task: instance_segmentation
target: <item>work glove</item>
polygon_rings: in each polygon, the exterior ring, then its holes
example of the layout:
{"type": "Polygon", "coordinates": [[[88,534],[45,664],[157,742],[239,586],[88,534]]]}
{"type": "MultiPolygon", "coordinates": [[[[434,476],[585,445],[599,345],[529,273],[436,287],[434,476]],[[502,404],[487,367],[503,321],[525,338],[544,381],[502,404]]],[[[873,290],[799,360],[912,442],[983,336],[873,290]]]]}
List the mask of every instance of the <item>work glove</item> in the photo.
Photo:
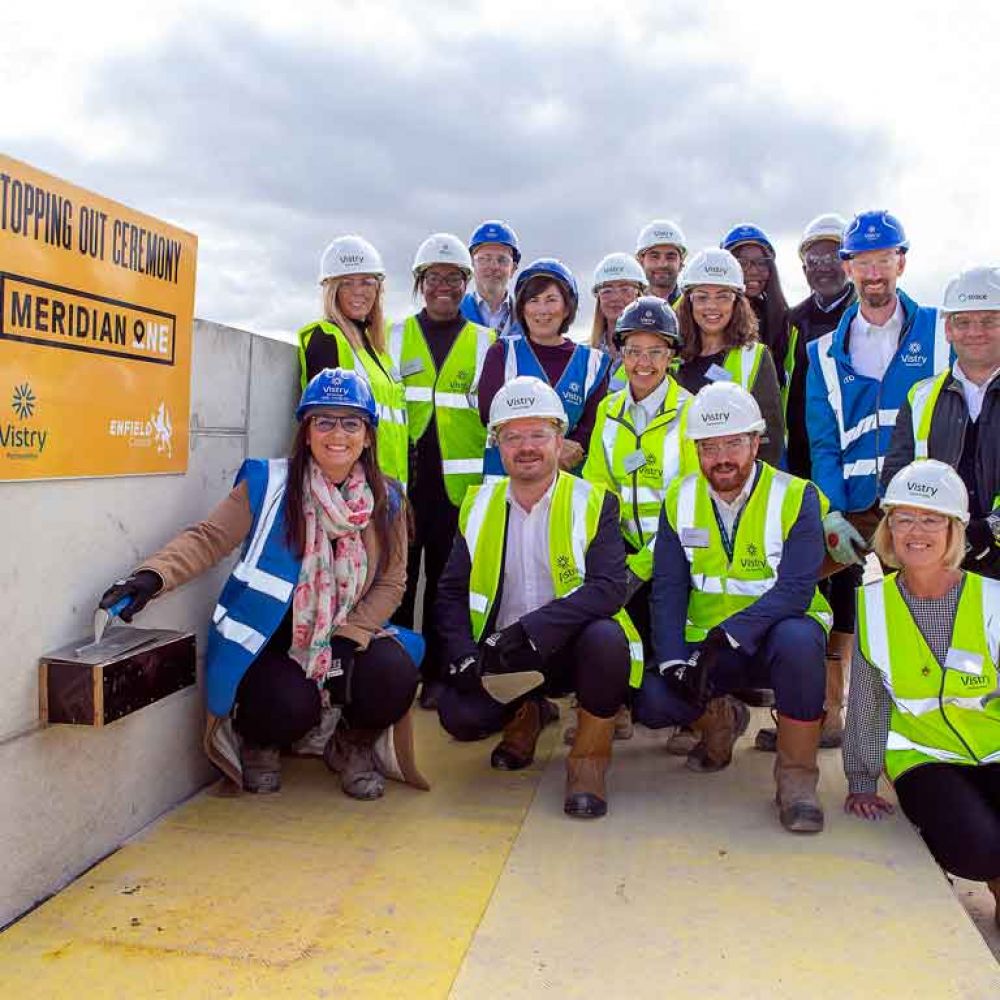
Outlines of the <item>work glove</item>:
{"type": "Polygon", "coordinates": [[[669,661],[659,666],[660,673],[676,693],[689,703],[703,710],[714,695],[712,676],[714,668],[720,657],[733,648],[728,636],[723,629],[717,627],[710,630],[700,647],[694,651],[687,661],[669,661]]]}
{"type": "Polygon", "coordinates": [[[148,603],[163,587],[163,581],[157,573],[149,570],[141,570],[128,577],[117,581],[103,594],[98,607],[107,610],[124,598],[128,598],[129,604],[119,612],[119,617],[125,622],[130,623],[134,615],[141,611],[148,603]]]}
{"type": "Polygon", "coordinates": [[[480,653],[479,662],[480,673],[507,673],[540,669],[541,660],[520,620],[504,629],[493,633],[484,640],[480,653]]]}
{"type": "Polygon", "coordinates": [[[333,636],[330,641],[331,659],[331,667],[323,684],[329,693],[331,704],[339,706],[345,706],[351,704],[351,689],[354,666],[354,660],[358,647],[354,641],[342,636],[333,636]]]}
{"type": "Polygon", "coordinates": [[[995,511],[983,518],[971,519],[966,530],[967,554],[974,561],[978,561],[988,557],[995,547],[1000,546],[1000,511],[995,511]]]}
{"type": "Polygon", "coordinates": [[[449,680],[452,686],[459,692],[465,694],[471,694],[481,689],[481,675],[480,658],[473,656],[467,656],[461,660],[449,665],[449,680]]]}
{"type": "Polygon", "coordinates": [[[827,550],[831,557],[839,563],[846,565],[855,564],[862,565],[869,546],[861,535],[842,513],[832,510],[823,520],[823,529],[827,550]]]}

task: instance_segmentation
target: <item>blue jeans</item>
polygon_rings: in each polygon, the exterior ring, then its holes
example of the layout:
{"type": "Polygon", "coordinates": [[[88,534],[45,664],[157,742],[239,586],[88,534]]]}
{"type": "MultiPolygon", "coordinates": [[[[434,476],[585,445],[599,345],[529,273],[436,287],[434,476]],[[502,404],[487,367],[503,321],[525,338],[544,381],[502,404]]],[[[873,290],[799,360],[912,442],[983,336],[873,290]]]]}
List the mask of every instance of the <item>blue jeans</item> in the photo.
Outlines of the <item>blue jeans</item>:
{"type": "MultiPolygon", "coordinates": [[[[712,673],[711,682],[716,696],[747,687],[773,687],[777,712],[798,721],[815,721],[822,716],[825,693],[825,664],[826,634],[814,619],[803,616],[780,620],[770,629],[756,654],[752,656],[737,648],[721,658],[712,673]]],[[[634,720],[650,728],[657,729],[672,725],[690,725],[700,714],[699,710],[676,693],[654,667],[646,671],[641,688],[634,697],[634,720]]],[[[697,647],[692,644],[689,653],[697,647]]]]}

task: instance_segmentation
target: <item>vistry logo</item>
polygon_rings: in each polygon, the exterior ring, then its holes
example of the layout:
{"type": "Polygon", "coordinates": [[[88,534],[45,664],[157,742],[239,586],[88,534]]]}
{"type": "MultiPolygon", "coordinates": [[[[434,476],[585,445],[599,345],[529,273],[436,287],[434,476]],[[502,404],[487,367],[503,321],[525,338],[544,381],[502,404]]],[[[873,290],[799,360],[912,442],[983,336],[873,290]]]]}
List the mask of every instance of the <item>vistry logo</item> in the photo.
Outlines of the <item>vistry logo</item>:
{"type": "Polygon", "coordinates": [[[14,387],[11,404],[15,413],[21,420],[25,420],[33,415],[36,401],[36,398],[29,384],[26,382],[14,387]]]}

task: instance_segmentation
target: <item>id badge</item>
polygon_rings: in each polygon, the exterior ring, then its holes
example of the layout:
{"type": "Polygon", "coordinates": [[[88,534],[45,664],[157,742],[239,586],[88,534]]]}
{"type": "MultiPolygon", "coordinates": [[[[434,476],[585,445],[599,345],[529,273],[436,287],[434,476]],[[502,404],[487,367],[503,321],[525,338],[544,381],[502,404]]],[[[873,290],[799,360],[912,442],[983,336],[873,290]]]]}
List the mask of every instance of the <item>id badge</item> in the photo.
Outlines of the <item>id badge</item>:
{"type": "Polygon", "coordinates": [[[400,373],[403,378],[419,373],[424,370],[424,364],[423,359],[419,358],[413,358],[407,361],[400,366],[400,373]]]}
{"type": "Polygon", "coordinates": [[[948,669],[971,675],[983,675],[983,660],[982,655],[971,651],[950,647],[947,653],[944,666],[948,669]]]}
{"type": "Polygon", "coordinates": [[[723,381],[733,381],[733,376],[728,370],[714,363],[706,370],[705,377],[712,382],[723,381]]]}
{"type": "Polygon", "coordinates": [[[682,529],[680,533],[680,541],[683,547],[698,548],[707,548],[709,545],[709,533],[708,529],[687,527],[682,529]]]}
{"type": "Polygon", "coordinates": [[[632,452],[625,456],[623,460],[623,465],[625,472],[630,474],[641,468],[646,464],[647,460],[644,452],[640,449],[632,452]]]}

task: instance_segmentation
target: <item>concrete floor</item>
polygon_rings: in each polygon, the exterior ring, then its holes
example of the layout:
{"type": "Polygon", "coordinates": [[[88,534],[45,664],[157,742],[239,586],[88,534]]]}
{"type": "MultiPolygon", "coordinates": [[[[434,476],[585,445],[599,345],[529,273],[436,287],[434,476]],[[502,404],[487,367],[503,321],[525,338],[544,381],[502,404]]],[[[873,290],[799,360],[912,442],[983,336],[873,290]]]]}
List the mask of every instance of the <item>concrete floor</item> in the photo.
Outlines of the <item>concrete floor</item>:
{"type": "Polygon", "coordinates": [[[442,734],[433,716],[420,712],[417,729],[422,767],[435,785],[428,795],[391,783],[384,800],[362,804],[343,797],[320,761],[287,760],[284,791],[273,797],[225,799],[205,793],[178,808],[0,936],[0,998],[127,998],[432,997],[436,998],[571,997],[964,997],[1000,997],[1000,968],[918,839],[901,818],[873,826],[845,817],[838,754],[824,753],[822,788],[829,829],[817,837],[794,837],[779,830],[772,802],[771,758],[750,748],[753,727],[740,743],[733,767],[717,775],[694,775],[663,751],[664,735],[638,731],[635,740],[616,744],[609,817],[597,822],[571,821],[562,815],[563,753],[558,726],[545,732],[534,767],[512,775],[488,769],[489,742],[456,745],[442,734]]]}

